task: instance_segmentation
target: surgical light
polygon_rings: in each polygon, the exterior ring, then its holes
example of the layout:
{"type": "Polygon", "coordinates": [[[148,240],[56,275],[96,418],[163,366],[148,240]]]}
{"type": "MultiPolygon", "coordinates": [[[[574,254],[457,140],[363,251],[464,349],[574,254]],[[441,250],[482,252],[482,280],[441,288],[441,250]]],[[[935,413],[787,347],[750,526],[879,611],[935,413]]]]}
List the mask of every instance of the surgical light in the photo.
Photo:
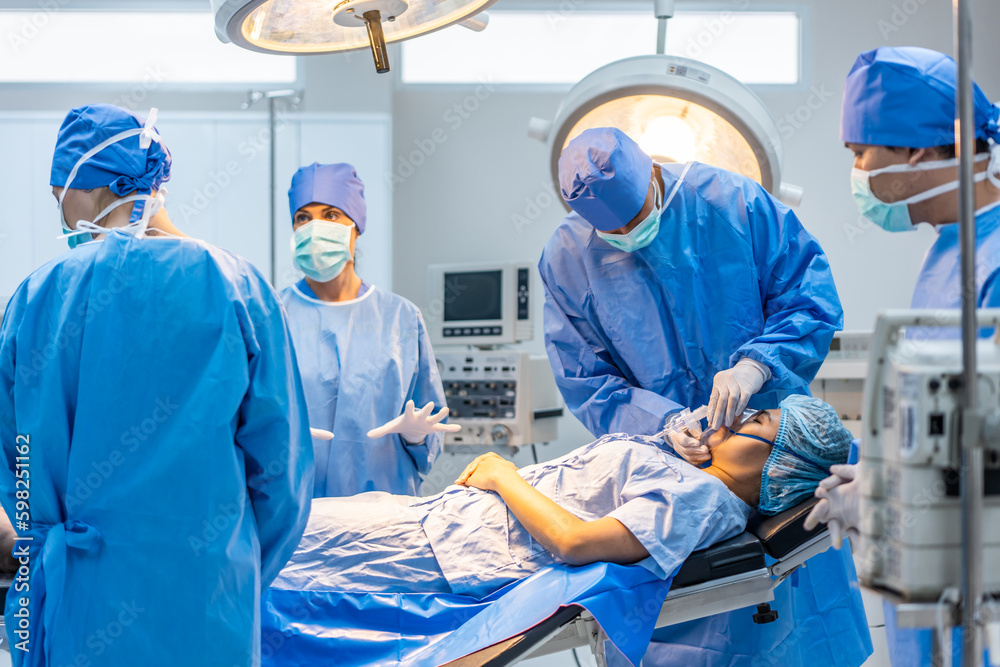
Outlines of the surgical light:
{"type": "Polygon", "coordinates": [[[750,89],[733,77],[709,65],[682,57],[666,55],[650,55],[624,59],[597,69],[574,86],[559,107],[554,122],[532,118],[528,134],[549,143],[553,182],[558,183],[558,158],[564,147],[586,129],[597,127],[617,127],[631,137],[655,160],[661,162],[685,162],[694,160],[742,174],[760,183],[765,189],[792,204],[797,204],[801,196],[801,189],[781,183],[782,147],[777,126],[763,103],[750,89]]]}
{"type": "Polygon", "coordinates": [[[374,57],[377,71],[381,73],[389,71],[386,45],[428,33],[458,23],[477,31],[485,29],[487,16],[478,14],[497,0],[212,0],[216,32],[220,39],[254,51],[297,55],[337,53],[370,48],[374,57]]]}
{"type": "Polygon", "coordinates": [[[695,131],[686,119],[675,116],[662,116],[656,115],[644,124],[644,128],[637,142],[641,148],[659,162],[685,162],[695,159],[697,147],[695,131]]]}

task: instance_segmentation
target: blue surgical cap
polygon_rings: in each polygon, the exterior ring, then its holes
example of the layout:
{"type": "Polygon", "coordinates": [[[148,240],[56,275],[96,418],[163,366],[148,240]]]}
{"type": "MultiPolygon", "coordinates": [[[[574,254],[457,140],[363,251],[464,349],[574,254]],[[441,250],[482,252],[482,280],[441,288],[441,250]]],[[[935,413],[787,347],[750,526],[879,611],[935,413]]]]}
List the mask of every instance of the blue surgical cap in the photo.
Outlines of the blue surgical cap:
{"type": "Polygon", "coordinates": [[[366,224],[366,204],[364,196],[364,185],[353,166],[345,163],[331,164],[313,164],[299,169],[294,176],[288,193],[291,216],[293,220],[297,210],[312,203],[317,203],[339,208],[354,222],[360,234],[364,232],[366,224]]]}
{"type": "MultiPolygon", "coordinates": [[[[107,186],[116,196],[125,196],[137,191],[145,195],[160,188],[162,183],[169,180],[172,161],[170,152],[161,142],[151,141],[146,149],[140,148],[140,135],[134,135],[110,145],[94,155],[82,164],[69,187],[76,189],[91,189],[107,186]]],[[[58,133],[50,176],[50,186],[65,187],[71,171],[85,154],[102,142],[122,132],[143,128],[146,120],[116,105],[95,104],[74,108],[67,115],[58,133]]]]}
{"type": "Polygon", "coordinates": [[[560,156],[558,164],[560,187],[563,198],[572,209],[598,230],[606,232],[624,227],[639,213],[646,198],[651,178],[653,162],[629,136],[615,128],[595,128],[584,131],[567,145],[560,156]]]}
{"type": "MultiPolygon", "coordinates": [[[[848,143],[911,148],[925,148],[955,144],[957,66],[953,59],[936,51],[915,47],[882,47],[859,55],[848,75],[845,86],[841,126],[841,140],[848,143]]],[[[998,124],[1000,109],[989,101],[979,87],[974,84],[974,119],[977,139],[1000,139],[998,124]]]]}
{"type": "Polygon", "coordinates": [[[802,395],[790,395],[780,403],[781,413],[780,422],[773,448],[763,468],[758,511],[763,514],[776,514],[795,506],[812,496],[819,482],[828,476],[830,465],[847,463],[853,436],[830,405],[816,398],[802,395]]]}

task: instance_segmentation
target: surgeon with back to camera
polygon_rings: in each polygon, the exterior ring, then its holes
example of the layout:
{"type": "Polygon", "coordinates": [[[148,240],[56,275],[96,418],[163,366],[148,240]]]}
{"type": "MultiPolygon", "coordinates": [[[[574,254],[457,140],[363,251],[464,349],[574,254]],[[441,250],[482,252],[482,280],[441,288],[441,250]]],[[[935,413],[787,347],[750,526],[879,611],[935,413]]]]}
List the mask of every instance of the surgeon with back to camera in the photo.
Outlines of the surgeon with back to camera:
{"type": "Polygon", "coordinates": [[[458,431],[461,426],[442,423],[448,414],[441,380],[420,310],[404,298],[363,281],[356,273],[354,260],[357,238],[366,230],[367,212],[363,184],[350,164],[313,164],[296,171],[288,194],[293,225],[292,248],[294,262],[306,277],[282,291],[305,390],[311,426],[335,434],[333,440],[314,438],[316,469],[314,497],[346,496],[373,490],[402,494],[419,495],[422,474],[427,474],[442,449],[444,433],[458,431]]]}
{"type": "MultiPolygon", "coordinates": [[[[572,210],[546,244],[539,266],[545,289],[545,342],[555,377],[568,406],[595,436],[616,432],[665,435],[676,452],[696,465],[711,458],[706,435],[732,425],[745,408],[772,406],[791,394],[805,394],[842,322],[842,311],[825,253],[792,212],[749,178],[703,164],[656,164],[631,138],[613,127],[586,130],[566,145],[558,163],[562,196],[572,210]],[[704,433],[675,426],[682,406],[706,406],[707,426],[704,433]]],[[[780,656],[781,665],[825,664],[857,667],[872,651],[853,564],[848,555],[830,552],[818,555],[774,589],[778,621],[756,626],[752,607],[658,630],[643,664],[751,665],[780,656]]]]}
{"type": "Polygon", "coordinates": [[[103,665],[200,664],[254,667],[260,660],[260,597],[298,544],[308,515],[313,468],[304,397],[279,296],[248,261],[211,245],[179,235],[163,208],[163,183],[170,177],[171,157],[154,126],[155,110],[146,121],[117,106],[92,105],[71,109],[59,130],[50,180],[71,250],[32,273],[12,296],[0,328],[0,498],[30,554],[20,561],[30,569],[25,588],[7,596],[6,621],[13,665],[103,665]],[[28,618],[27,636],[15,633],[28,618]],[[177,641],[163,639],[167,628],[177,641]]]}
{"type": "MultiPolygon", "coordinates": [[[[913,231],[919,223],[931,223],[938,235],[923,261],[911,302],[913,308],[956,309],[961,307],[961,271],[959,255],[958,190],[958,164],[955,141],[957,65],[949,56],[927,49],[912,47],[883,47],[859,55],[846,79],[840,137],[855,156],[850,185],[860,213],[868,221],[890,232],[913,231]]],[[[975,272],[977,308],[1000,308],[1000,148],[1000,107],[991,103],[974,83],[976,260],[975,272]]],[[[828,521],[839,547],[840,535],[859,526],[860,483],[856,465],[834,466],[834,475],[821,483],[816,495],[822,498],[808,518],[808,527],[828,521]]],[[[896,627],[896,607],[885,603],[886,633],[894,667],[931,663],[931,630],[907,630],[896,627]]],[[[958,330],[950,328],[919,328],[916,336],[958,338],[958,330]]],[[[954,640],[956,665],[962,641],[954,640]]]]}

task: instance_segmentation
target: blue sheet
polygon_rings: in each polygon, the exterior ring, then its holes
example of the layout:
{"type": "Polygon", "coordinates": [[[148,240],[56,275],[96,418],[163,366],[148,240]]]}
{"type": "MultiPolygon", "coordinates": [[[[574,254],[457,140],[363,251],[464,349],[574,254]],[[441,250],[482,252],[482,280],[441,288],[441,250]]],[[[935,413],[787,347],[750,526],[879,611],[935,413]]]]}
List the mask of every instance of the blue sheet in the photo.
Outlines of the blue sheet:
{"type": "Polygon", "coordinates": [[[268,590],[262,598],[262,667],[313,667],[320,664],[355,665],[402,665],[417,667],[440,665],[521,633],[552,615],[562,606],[579,603],[595,617],[619,651],[637,666],[649,641],[660,609],[670,587],[672,576],[663,581],[644,567],[597,563],[581,567],[553,564],[482,599],[450,594],[343,593],[323,591],[268,590]]]}

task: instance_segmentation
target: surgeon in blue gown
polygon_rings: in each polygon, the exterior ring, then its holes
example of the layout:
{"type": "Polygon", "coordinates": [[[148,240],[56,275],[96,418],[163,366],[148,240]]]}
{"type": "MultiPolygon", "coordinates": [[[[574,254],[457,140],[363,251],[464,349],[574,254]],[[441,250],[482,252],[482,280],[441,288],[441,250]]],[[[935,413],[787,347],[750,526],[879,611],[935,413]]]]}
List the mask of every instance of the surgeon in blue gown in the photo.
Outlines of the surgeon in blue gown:
{"type": "Polygon", "coordinates": [[[22,538],[16,549],[29,576],[7,596],[6,625],[14,665],[135,665],[150,664],[254,666],[260,659],[260,596],[288,559],[303,533],[309,509],[313,467],[305,403],[286,322],[278,296],[249,262],[228,252],[178,234],[162,206],[162,183],[170,177],[171,158],[153,124],[113,105],[93,105],[72,109],[59,130],[50,178],[72,249],[29,275],[12,296],[0,328],[0,500],[22,538]]]}
{"type": "MultiPolygon", "coordinates": [[[[792,212],[749,178],[700,163],[655,164],[629,136],[611,127],[585,130],[568,144],[559,160],[560,188],[572,211],[557,228],[544,249],[539,267],[545,290],[545,342],[554,374],[568,407],[596,437],[613,432],[656,434],[680,406],[709,405],[708,428],[728,426],[745,407],[767,407],[792,394],[805,394],[844,318],[825,253],[792,212]]],[[[813,663],[857,667],[872,651],[854,567],[848,553],[828,552],[810,559],[809,567],[795,572],[775,590],[778,621],[765,625],[753,624],[751,608],[658,630],[644,664],[744,665],[813,663]]],[[[709,460],[708,449],[699,438],[680,433],[670,441],[676,452],[695,464],[709,460]]]]}
{"type": "MultiPolygon", "coordinates": [[[[958,206],[958,166],[955,143],[957,65],[948,55],[917,47],[882,47],[859,55],[846,79],[840,137],[855,156],[850,184],[860,213],[867,221],[891,232],[913,231],[920,222],[932,225],[938,236],[925,257],[911,301],[912,308],[961,308],[958,206]]],[[[976,260],[975,265],[975,292],[977,308],[1000,308],[1000,162],[997,158],[1000,139],[1000,107],[993,104],[974,83],[976,260]]],[[[810,516],[810,522],[836,521],[839,528],[857,528],[859,483],[854,465],[844,467],[824,483],[821,501],[810,516]]],[[[889,653],[894,667],[931,664],[932,630],[898,629],[895,606],[884,604],[889,653]]],[[[958,338],[959,330],[952,328],[922,328],[907,332],[908,337],[933,338],[958,338]]],[[[954,631],[952,664],[960,664],[961,629],[954,631]]],[[[985,328],[979,335],[990,335],[985,328]]]]}
{"type": "Polygon", "coordinates": [[[314,497],[346,496],[369,491],[419,496],[421,474],[427,474],[442,449],[444,432],[459,430],[459,426],[442,423],[448,414],[441,380],[421,312],[408,300],[364,281],[356,274],[354,258],[357,239],[366,229],[367,212],[363,184],[351,164],[313,164],[296,171],[288,194],[293,226],[292,249],[295,264],[306,276],[280,293],[288,314],[309,408],[310,426],[334,433],[333,440],[314,439],[316,466],[314,497]]]}

